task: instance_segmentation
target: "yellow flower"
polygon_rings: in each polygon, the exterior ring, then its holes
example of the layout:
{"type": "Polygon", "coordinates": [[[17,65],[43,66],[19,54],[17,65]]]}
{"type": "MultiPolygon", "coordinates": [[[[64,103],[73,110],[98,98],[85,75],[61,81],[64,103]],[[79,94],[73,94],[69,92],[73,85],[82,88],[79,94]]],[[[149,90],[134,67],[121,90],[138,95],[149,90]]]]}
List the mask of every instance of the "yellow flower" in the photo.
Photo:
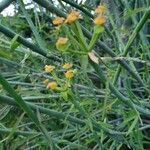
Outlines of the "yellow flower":
{"type": "Polygon", "coordinates": [[[53,71],[55,68],[55,66],[47,65],[45,65],[45,72],[49,73],[53,71]]]}
{"type": "Polygon", "coordinates": [[[53,82],[48,83],[47,88],[48,89],[54,90],[58,87],[57,83],[53,81],[53,82]]]}
{"type": "Polygon", "coordinates": [[[65,63],[63,66],[64,69],[69,69],[74,65],[70,63],[69,63],[65,63]]]}
{"type": "Polygon", "coordinates": [[[101,5],[100,5],[95,9],[95,13],[99,14],[103,14],[106,13],[107,9],[105,6],[101,5]]]}
{"type": "Polygon", "coordinates": [[[62,17],[57,17],[53,20],[53,24],[59,26],[57,25],[61,25],[64,21],[65,19],[62,17]]]}
{"type": "Polygon", "coordinates": [[[71,12],[67,17],[66,21],[64,22],[70,24],[75,22],[77,20],[82,18],[82,15],[81,17],[80,12],[74,11],[75,10],[71,11],[71,12]]]}
{"type": "Polygon", "coordinates": [[[95,18],[94,21],[95,25],[104,25],[106,21],[106,18],[103,16],[99,16],[95,18]]]}
{"type": "Polygon", "coordinates": [[[68,38],[65,38],[61,37],[57,40],[56,45],[57,49],[61,51],[66,51],[67,50],[69,46],[68,42],[68,38]]]}
{"type": "Polygon", "coordinates": [[[74,76],[74,71],[73,70],[69,70],[65,73],[65,77],[69,79],[73,78],[74,76]]]}
{"type": "Polygon", "coordinates": [[[61,37],[57,40],[56,45],[57,46],[63,45],[67,44],[68,40],[68,38],[65,38],[61,37]]]}
{"type": "Polygon", "coordinates": [[[49,79],[47,79],[42,82],[46,85],[48,85],[49,81],[49,79]]]}

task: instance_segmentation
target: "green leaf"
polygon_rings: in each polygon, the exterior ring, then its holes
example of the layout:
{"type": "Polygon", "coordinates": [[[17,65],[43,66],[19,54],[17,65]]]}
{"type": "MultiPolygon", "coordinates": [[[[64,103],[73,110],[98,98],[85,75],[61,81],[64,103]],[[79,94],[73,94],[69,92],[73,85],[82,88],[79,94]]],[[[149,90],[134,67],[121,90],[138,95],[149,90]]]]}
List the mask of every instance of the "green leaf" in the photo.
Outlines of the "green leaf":
{"type": "Polygon", "coordinates": [[[138,118],[140,117],[136,116],[129,129],[128,130],[127,135],[131,133],[132,131],[136,126],[138,122],[138,118]]]}
{"type": "Polygon", "coordinates": [[[7,51],[7,52],[4,50],[0,50],[0,57],[8,59],[11,59],[12,57],[11,53],[9,52],[11,51],[7,51]]]}
{"type": "Polygon", "coordinates": [[[19,36],[17,33],[11,41],[10,45],[11,51],[13,51],[21,44],[17,42],[17,40],[19,36]]]}
{"type": "Polygon", "coordinates": [[[82,43],[85,49],[85,51],[87,51],[88,45],[87,45],[85,36],[84,36],[82,31],[81,26],[78,21],[75,23],[79,36],[80,40],[80,43],[82,43]]]}

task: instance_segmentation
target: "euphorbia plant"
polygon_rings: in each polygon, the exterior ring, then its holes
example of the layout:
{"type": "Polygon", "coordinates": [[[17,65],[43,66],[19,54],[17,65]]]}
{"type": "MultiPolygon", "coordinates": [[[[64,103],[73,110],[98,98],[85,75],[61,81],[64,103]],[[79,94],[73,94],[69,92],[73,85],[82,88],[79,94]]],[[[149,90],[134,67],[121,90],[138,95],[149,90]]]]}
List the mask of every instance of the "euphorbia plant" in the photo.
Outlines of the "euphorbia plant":
{"type": "Polygon", "coordinates": [[[83,70],[86,70],[88,63],[88,56],[92,61],[96,62],[97,62],[98,59],[93,52],[93,49],[97,41],[100,37],[104,31],[104,25],[106,22],[106,18],[105,13],[107,12],[107,8],[105,6],[99,5],[95,10],[95,18],[93,22],[93,33],[92,37],[90,41],[87,40],[82,31],[82,28],[79,22],[79,19],[82,19],[84,22],[84,19],[78,11],[72,10],[68,15],[66,19],[65,19],[61,17],[57,17],[53,20],[53,24],[57,27],[55,28],[60,31],[60,35],[61,35],[58,39],[56,43],[56,48],[64,55],[69,54],[75,54],[79,59],[80,57],[81,68],[82,66],[83,70]],[[63,33],[63,37],[62,35],[63,33]],[[65,37],[64,35],[65,33],[65,37]]]}

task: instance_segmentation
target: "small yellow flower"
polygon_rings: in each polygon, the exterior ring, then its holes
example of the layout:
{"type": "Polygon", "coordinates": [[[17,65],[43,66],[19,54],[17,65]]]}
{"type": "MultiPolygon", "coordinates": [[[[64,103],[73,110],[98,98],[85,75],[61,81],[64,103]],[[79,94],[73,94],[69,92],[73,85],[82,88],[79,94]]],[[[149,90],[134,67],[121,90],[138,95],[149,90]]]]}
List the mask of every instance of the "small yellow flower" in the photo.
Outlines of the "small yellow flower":
{"type": "Polygon", "coordinates": [[[71,11],[71,12],[67,17],[66,21],[64,22],[70,24],[75,22],[77,20],[82,18],[82,15],[81,17],[80,12],[74,11],[75,10],[71,11]]]}
{"type": "Polygon", "coordinates": [[[56,45],[57,46],[63,45],[67,44],[68,40],[68,38],[65,38],[61,37],[57,40],[56,45]]]}
{"type": "Polygon", "coordinates": [[[95,9],[95,13],[99,14],[103,14],[107,12],[107,8],[105,6],[101,5],[100,5],[95,9]]]}
{"type": "Polygon", "coordinates": [[[43,81],[44,85],[48,85],[49,81],[49,79],[47,79],[43,81]]]}
{"type": "Polygon", "coordinates": [[[53,71],[55,68],[55,66],[47,65],[45,65],[45,72],[49,73],[53,71]]]}
{"type": "Polygon", "coordinates": [[[53,20],[53,24],[57,26],[61,25],[64,21],[65,19],[62,17],[57,17],[53,20]]]}
{"type": "Polygon", "coordinates": [[[95,25],[104,25],[106,21],[106,18],[103,16],[99,16],[95,18],[94,21],[95,25]]]}
{"type": "Polygon", "coordinates": [[[69,47],[68,38],[65,38],[61,37],[57,40],[56,45],[57,49],[63,52],[64,50],[65,52],[68,48],[69,47]]]}
{"type": "Polygon", "coordinates": [[[54,90],[58,87],[57,83],[53,81],[53,82],[48,83],[47,88],[48,89],[54,90]]]}
{"type": "Polygon", "coordinates": [[[65,77],[68,79],[70,79],[74,77],[74,71],[73,70],[69,70],[65,73],[65,77]]]}
{"type": "Polygon", "coordinates": [[[65,63],[63,66],[64,69],[69,69],[74,65],[70,63],[69,63],[65,63]]]}

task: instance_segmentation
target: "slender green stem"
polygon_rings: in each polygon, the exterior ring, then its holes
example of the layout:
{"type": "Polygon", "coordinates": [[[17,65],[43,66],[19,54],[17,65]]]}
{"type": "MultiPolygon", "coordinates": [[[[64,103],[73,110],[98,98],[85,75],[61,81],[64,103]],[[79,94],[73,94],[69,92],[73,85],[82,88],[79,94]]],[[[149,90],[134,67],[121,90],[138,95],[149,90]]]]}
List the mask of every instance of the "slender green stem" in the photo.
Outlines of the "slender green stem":
{"type": "MultiPolygon", "coordinates": [[[[84,126],[86,125],[86,122],[83,120],[79,119],[75,117],[73,117],[69,115],[65,114],[61,112],[57,112],[57,111],[41,107],[29,102],[26,102],[26,103],[31,109],[36,111],[38,108],[39,112],[46,114],[50,116],[55,117],[59,119],[65,119],[71,122],[84,126]]],[[[0,94],[0,101],[4,103],[7,103],[9,105],[18,106],[18,105],[12,98],[5,96],[1,96],[0,94]]],[[[124,132],[119,132],[111,130],[108,129],[108,131],[105,127],[105,132],[111,134],[123,135],[127,133],[124,132]]],[[[102,129],[98,123],[95,124],[94,122],[95,126],[94,124],[93,129],[96,131],[100,131],[102,129]]]]}
{"type": "MultiPolygon", "coordinates": [[[[145,110],[147,109],[143,108],[142,107],[135,104],[128,98],[124,96],[124,95],[120,93],[118,89],[110,82],[109,83],[109,87],[112,93],[120,100],[126,105],[128,105],[128,106],[136,111],[137,110],[142,114],[148,116],[150,115],[150,110],[145,110]]],[[[95,62],[90,61],[90,62],[99,76],[102,83],[105,84],[106,80],[107,80],[103,72],[100,68],[99,65],[94,63],[95,62]]]]}
{"type": "MultiPolygon", "coordinates": [[[[15,69],[16,68],[17,69],[22,67],[22,66],[22,65],[18,63],[4,58],[0,57],[0,63],[3,63],[10,67],[13,67],[15,69]]],[[[30,68],[26,66],[23,66],[23,67],[33,72],[37,72],[37,70],[30,68]]]]}
{"type": "MultiPolygon", "coordinates": [[[[149,8],[140,21],[137,25],[133,32],[132,33],[127,43],[122,56],[124,57],[127,56],[127,55],[134,40],[142,28],[146,22],[150,15],[150,8],[149,8]]],[[[121,66],[118,66],[114,79],[113,83],[116,84],[118,78],[121,71],[121,66]]],[[[140,82],[142,82],[141,80],[140,82]]]]}
{"type": "MultiPolygon", "coordinates": [[[[26,103],[27,105],[34,110],[38,110],[37,109],[42,113],[46,114],[50,116],[55,117],[58,119],[64,119],[66,118],[66,114],[62,113],[63,112],[58,112],[54,110],[49,109],[41,107],[42,106],[37,106],[31,103],[27,102],[26,103]]],[[[1,96],[0,94],[0,101],[4,103],[7,103],[9,105],[18,106],[18,105],[12,98],[5,96],[1,96]]],[[[82,125],[85,125],[84,121],[74,117],[68,116],[67,119],[68,121],[82,125]]]]}
{"type": "Polygon", "coordinates": [[[4,89],[11,95],[19,106],[26,112],[29,117],[41,131],[45,136],[48,141],[49,144],[52,149],[53,149],[53,143],[51,137],[48,135],[46,130],[39,121],[37,117],[33,112],[31,109],[22,98],[22,97],[15,92],[15,91],[5,79],[6,78],[2,78],[4,77],[0,74],[0,82],[2,86],[3,84],[4,89]]]}
{"type": "MultiPolygon", "coordinates": [[[[53,55],[49,56],[47,55],[46,51],[37,46],[26,40],[26,39],[19,35],[17,39],[17,43],[18,42],[24,45],[29,48],[33,51],[43,56],[56,61],[60,61],[61,60],[57,57],[53,55]]],[[[12,39],[16,36],[16,33],[9,29],[4,26],[0,23],[0,32],[1,32],[6,36],[12,39]]]]}
{"type": "Polygon", "coordinates": [[[46,50],[47,48],[46,47],[46,43],[45,42],[41,37],[37,29],[34,25],[29,14],[28,13],[25,8],[25,6],[22,0],[18,0],[18,4],[19,4],[24,15],[31,29],[38,44],[41,49],[46,50]]]}
{"type": "Polygon", "coordinates": [[[139,23],[138,23],[136,27],[133,31],[127,43],[123,53],[123,57],[125,57],[128,53],[132,44],[134,41],[134,40],[144,25],[149,18],[150,14],[150,8],[148,8],[148,9],[141,19],[139,23]]]}
{"type": "MultiPolygon", "coordinates": [[[[14,132],[14,135],[21,135],[26,136],[38,134],[38,132],[34,132],[24,131],[18,131],[18,130],[14,132]]],[[[11,133],[13,129],[4,129],[0,128],[0,134],[4,134],[11,133]]]]}

